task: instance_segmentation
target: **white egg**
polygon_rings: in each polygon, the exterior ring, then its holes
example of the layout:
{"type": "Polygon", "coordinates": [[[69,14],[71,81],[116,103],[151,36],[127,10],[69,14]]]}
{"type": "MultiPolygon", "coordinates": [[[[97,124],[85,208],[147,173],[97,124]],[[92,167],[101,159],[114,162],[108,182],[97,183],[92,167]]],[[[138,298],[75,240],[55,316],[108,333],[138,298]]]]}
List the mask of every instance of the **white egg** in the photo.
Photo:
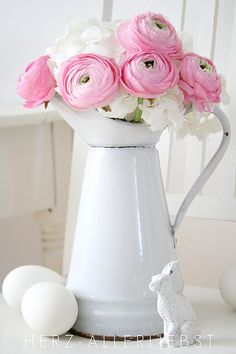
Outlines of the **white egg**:
{"type": "Polygon", "coordinates": [[[222,297],[225,301],[229,305],[234,309],[236,310],[236,265],[226,269],[223,273],[220,279],[219,285],[219,289],[222,297]]]}
{"type": "Polygon", "coordinates": [[[50,282],[43,282],[32,286],[30,289],[28,289],[23,298],[21,308],[23,317],[28,326],[41,335],[51,336],[56,335],[60,335],[67,332],[75,323],[78,313],[78,307],[77,302],[72,292],[63,285],[50,282]]]}
{"type": "Polygon", "coordinates": [[[37,283],[47,281],[51,281],[62,284],[64,283],[63,277],[57,273],[47,268],[41,266],[35,265],[26,265],[16,268],[9,273],[5,278],[2,285],[2,291],[3,297],[7,304],[12,308],[18,311],[22,310],[21,309],[21,305],[22,299],[26,291],[33,285],[37,283]]]}

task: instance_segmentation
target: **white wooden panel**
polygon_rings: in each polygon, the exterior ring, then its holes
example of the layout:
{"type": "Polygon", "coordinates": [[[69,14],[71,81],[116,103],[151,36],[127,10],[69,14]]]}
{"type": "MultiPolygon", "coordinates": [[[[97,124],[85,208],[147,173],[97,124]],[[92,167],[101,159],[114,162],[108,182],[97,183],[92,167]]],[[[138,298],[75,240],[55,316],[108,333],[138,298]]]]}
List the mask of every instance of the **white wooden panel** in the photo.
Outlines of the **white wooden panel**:
{"type": "Polygon", "coordinates": [[[1,201],[0,206],[0,218],[11,217],[15,215],[28,213],[53,207],[54,203],[53,178],[54,178],[53,169],[53,159],[51,141],[51,128],[50,124],[36,126],[29,126],[22,128],[0,129],[0,197],[1,201]]]}
{"type": "MultiPolygon", "coordinates": [[[[169,159],[168,179],[167,192],[170,193],[186,193],[190,188],[200,173],[202,166],[202,143],[195,137],[188,136],[182,140],[177,140],[175,134],[173,134],[169,159]]],[[[201,53],[202,52],[209,56],[211,52],[215,13],[215,1],[211,0],[206,5],[204,0],[201,0],[197,2],[189,0],[185,4],[182,21],[183,30],[193,36],[195,45],[194,50],[201,53]],[[203,41],[204,36],[208,37],[203,41]],[[204,6],[204,11],[202,10],[204,6]]]]}
{"type": "Polygon", "coordinates": [[[216,0],[207,0],[209,1],[201,0],[196,1],[192,0],[187,0],[186,5],[185,13],[184,24],[183,28],[194,37],[194,51],[204,56],[209,57],[211,56],[212,40],[214,36],[213,34],[215,15],[216,17],[216,0]]]}
{"type": "MultiPolygon", "coordinates": [[[[203,0],[198,2],[192,1],[187,1],[184,24],[184,29],[194,37],[194,51],[207,57],[211,57],[212,49],[214,45],[213,40],[214,38],[215,22],[217,14],[217,2],[213,0],[206,2],[203,0]],[[204,6],[204,11],[202,10],[204,6]]],[[[190,136],[186,138],[188,142],[187,149],[186,163],[185,184],[185,191],[187,192],[195,181],[205,164],[205,157],[207,141],[205,140],[202,142],[195,138],[190,136]]]]}
{"type": "MultiPolygon", "coordinates": [[[[236,89],[235,82],[236,75],[235,73],[236,51],[235,34],[236,36],[236,23],[233,23],[236,19],[235,15],[236,11],[235,1],[228,0],[226,7],[225,5],[225,1],[221,0],[219,2],[218,19],[214,52],[214,60],[217,66],[218,71],[226,77],[228,85],[228,90],[231,96],[231,103],[228,107],[222,105],[222,109],[227,113],[231,122],[232,130],[232,139],[228,150],[217,171],[209,180],[204,190],[204,194],[208,195],[210,190],[212,193],[212,186],[215,186],[215,195],[232,198],[234,194],[235,182],[236,159],[235,158],[236,145],[235,132],[236,127],[235,124],[235,116],[236,110],[234,102],[235,90],[236,89]],[[225,26],[221,26],[223,22],[225,26]]],[[[221,133],[212,136],[211,143],[207,145],[206,160],[211,155],[215,148],[219,143],[221,133]]]]}
{"type": "MultiPolygon", "coordinates": [[[[202,154],[202,167],[203,169],[210,160],[220,144],[222,137],[222,132],[220,132],[215,134],[211,134],[204,142],[202,154]]],[[[222,165],[222,161],[206,183],[202,190],[201,194],[205,196],[213,196],[211,197],[218,196],[218,194],[219,180],[221,167],[222,165]]]]}
{"type": "MultiPolygon", "coordinates": [[[[203,0],[199,1],[187,1],[184,22],[184,30],[191,34],[194,40],[194,51],[209,58],[212,52],[216,15],[217,9],[215,0],[211,0],[207,2],[203,0]]],[[[195,137],[189,136],[186,138],[187,142],[187,146],[185,180],[185,192],[188,191],[199,175],[205,164],[205,155],[206,141],[201,142],[195,137]]]]}
{"type": "Polygon", "coordinates": [[[173,128],[170,138],[169,154],[168,161],[168,169],[167,176],[166,193],[184,193],[184,172],[186,168],[186,149],[187,141],[184,139],[177,139],[173,128]]]}
{"type": "Polygon", "coordinates": [[[185,161],[185,170],[183,170],[184,192],[184,194],[188,193],[188,192],[199,175],[201,171],[202,163],[202,155],[203,143],[199,141],[200,140],[196,137],[192,136],[187,136],[187,137],[183,139],[186,141],[185,149],[185,153],[183,152],[184,159],[185,161]]]}
{"type": "MultiPolygon", "coordinates": [[[[225,7],[225,1],[220,0],[217,4],[217,19],[215,27],[214,40],[212,48],[212,58],[217,66],[217,70],[227,78],[229,71],[230,51],[232,43],[232,35],[234,8],[235,1],[228,1],[225,7]],[[221,26],[223,22],[224,26],[221,26]]],[[[228,157],[231,149],[230,147],[219,167],[210,178],[203,189],[203,194],[211,196],[224,195],[228,194],[228,196],[232,197],[234,184],[232,180],[235,164],[228,165],[228,157]],[[231,181],[222,190],[221,178],[224,182],[226,177],[231,176],[231,181]],[[231,191],[228,193],[225,191],[227,190],[231,191]]],[[[207,141],[204,160],[204,164],[205,166],[219,145],[221,139],[222,133],[210,135],[207,141]]],[[[224,109],[223,104],[221,109],[224,109]]]]}
{"type": "MultiPolygon", "coordinates": [[[[194,182],[200,173],[203,166],[205,149],[205,142],[201,142],[195,137],[189,136],[180,141],[176,140],[174,135],[172,143],[171,158],[169,165],[170,166],[169,175],[169,187],[167,191],[169,193],[179,193],[183,192],[187,193],[194,182]],[[176,175],[177,177],[177,183],[176,180],[176,175]]],[[[206,5],[204,0],[196,2],[190,0],[186,2],[183,21],[183,30],[192,35],[194,40],[194,50],[207,56],[210,56],[212,45],[216,11],[216,5],[215,1],[209,1],[206,5]],[[202,10],[204,6],[204,12],[202,10]]]]}
{"type": "Polygon", "coordinates": [[[172,22],[175,27],[180,30],[182,18],[182,11],[184,3],[184,0],[175,0],[173,3],[173,0],[145,0],[147,1],[139,0],[113,0],[113,4],[112,19],[114,20],[127,18],[135,15],[141,13],[148,11],[153,11],[163,15],[172,22]]]}
{"type": "Polygon", "coordinates": [[[228,75],[232,75],[231,69],[229,65],[230,63],[230,54],[232,50],[232,46],[235,42],[235,38],[233,35],[233,29],[235,17],[235,0],[227,0],[227,7],[225,0],[219,0],[218,5],[218,10],[217,23],[216,27],[214,49],[212,55],[214,59],[217,66],[217,70],[222,74],[227,77],[228,75]]]}
{"type": "MultiPolygon", "coordinates": [[[[228,82],[228,90],[232,97],[236,91],[235,80],[236,45],[235,41],[236,31],[236,12],[234,0],[226,2],[222,0],[218,1],[196,1],[187,0],[186,4],[184,22],[184,30],[193,35],[195,45],[194,50],[198,53],[212,58],[217,66],[218,71],[223,73],[226,77],[228,82]]],[[[235,174],[236,162],[235,158],[236,144],[235,133],[236,135],[236,126],[234,118],[236,110],[234,99],[230,106],[222,107],[231,118],[232,130],[232,139],[227,153],[217,169],[204,187],[201,193],[202,197],[198,197],[190,209],[187,215],[192,216],[218,218],[236,220],[235,190],[235,174]]],[[[198,176],[201,170],[213,155],[219,145],[222,133],[211,135],[202,143],[193,137],[186,137],[187,144],[185,152],[182,148],[181,157],[176,155],[174,160],[172,151],[176,151],[175,143],[172,140],[172,146],[169,176],[169,180],[175,182],[174,175],[175,164],[181,166],[181,158],[186,159],[186,164],[185,175],[183,179],[186,193],[192,184],[198,176]]],[[[168,194],[169,207],[172,214],[176,214],[178,203],[181,203],[181,187],[178,191],[170,185],[168,190],[178,194],[168,194]]]]}

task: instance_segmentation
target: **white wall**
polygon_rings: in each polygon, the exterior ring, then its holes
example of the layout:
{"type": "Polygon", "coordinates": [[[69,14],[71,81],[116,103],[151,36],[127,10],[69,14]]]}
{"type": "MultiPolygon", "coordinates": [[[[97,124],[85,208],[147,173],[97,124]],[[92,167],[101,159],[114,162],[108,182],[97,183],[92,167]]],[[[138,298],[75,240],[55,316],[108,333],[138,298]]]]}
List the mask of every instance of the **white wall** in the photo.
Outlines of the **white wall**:
{"type": "MultiPolygon", "coordinates": [[[[65,25],[68,20],[76,15],[81,18],[89,16],[89,3],[82,0],[42,0],[38,1],[26,0],[17,1],[15,0],[1,1],[0,22],[0,41],[1,45],[0,68],[0,75],[1,79],[0,90],[0,101],[1,107],[8,105],[15,105],[17,102],[21,104],[22,100],[16,95],[16,81],[19,75],[25,68],[28,63],[44,53],[46,48],[54,44],[54,39],[63,33],[65,25]]],[[[100,0],[95,1],[100,3],[100,0]]]]}

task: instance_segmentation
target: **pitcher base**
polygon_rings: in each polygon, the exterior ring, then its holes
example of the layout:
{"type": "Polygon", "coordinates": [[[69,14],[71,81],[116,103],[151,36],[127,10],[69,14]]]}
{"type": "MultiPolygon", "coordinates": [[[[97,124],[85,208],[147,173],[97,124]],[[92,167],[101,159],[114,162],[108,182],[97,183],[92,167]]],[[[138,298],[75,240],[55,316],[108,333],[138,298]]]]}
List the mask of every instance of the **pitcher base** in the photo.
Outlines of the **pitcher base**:
{"type": "Polygon", "coordinates": [[[84,337],[90,339],[104,341],[111,341],[115,342],[126,341],[136,341],[149,340],[162,338],[164,335],[163,333],[159,334],[147,335],[127,336],[119,336],[113,335],[115,336],[110,336],[94,334],[86,333],[78,331],[72,328],[69,332],[74,335],[81,336],[79,337],[84,337]]]}

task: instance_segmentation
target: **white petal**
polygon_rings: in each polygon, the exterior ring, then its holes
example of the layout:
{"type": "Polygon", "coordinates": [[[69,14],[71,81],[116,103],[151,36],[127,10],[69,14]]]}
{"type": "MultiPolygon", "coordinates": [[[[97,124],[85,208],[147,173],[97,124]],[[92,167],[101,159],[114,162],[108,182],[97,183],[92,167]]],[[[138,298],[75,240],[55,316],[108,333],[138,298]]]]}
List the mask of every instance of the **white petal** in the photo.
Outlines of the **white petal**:
{"type": "Polygon", "coordinates": [[[166,117],[166,115],[163,111],[163,110],[159,105],[158,107],[150,108],[145,108],[142,113],[142,119],[149,125],[151,130],[156,131],[158,131],[164,129],[168,124],[166,117]]]}
{"type": "Polygon", "coordinates": [[[45,52],[50,55],[59,67],[63,61],[74,55],[82,53],[92,53],[107,56],[115,59],[119,63],[123,54],[123,50],[119,44],[116,35],[116,23],[108,22],[104,22],[100,23],[97,19],[89,19],[87,22],[74,20],[68,23],[64,34],[56,39],[54,47],[50,47],[45,52]]]}
{"type": "Polygon", "coordinates": [[[111,110],[107,112],[103,109],[101,108],[97,110],[104,116],[110,117],[113,118],[118,118],[123,119],[128,113],[132,112],[136,109],[137,105],[137,97],[121,92],[121,94],[110,104],[109,105],[111,110]]]}

